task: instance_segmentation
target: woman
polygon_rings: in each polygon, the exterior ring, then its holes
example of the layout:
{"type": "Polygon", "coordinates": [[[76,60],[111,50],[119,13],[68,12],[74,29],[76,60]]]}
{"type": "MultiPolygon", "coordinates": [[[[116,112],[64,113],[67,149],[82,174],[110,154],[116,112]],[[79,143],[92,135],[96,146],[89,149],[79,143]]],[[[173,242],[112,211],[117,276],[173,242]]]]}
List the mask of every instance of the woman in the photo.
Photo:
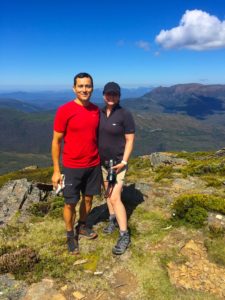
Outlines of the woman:
{"type": "Polygon", "coordinates": [[[128,160],[133,149],[135,128],[134,120],[130,112],[120,106],[120,94],[121,96],[120,86],[114,82],[109,82],[104,86],[103,95],[106,106],[100,111],[99,142],[99,150],[101,161],[104,184],[106,192],[107,202],[110,216],[108,226],[102,232],[111,234],[115,229],[118,222],[120,233],[117,243],[113,248],[112,252],[119,255],[124,253],[130,244],[130,237],[127,226],[127,217],[125,208],[121,200],[121,194],[125,175],[128,165],[128,160]],[[114,170],[116,174],[115,182],[111,182],[111,178],[107,177],[112,161],[113,165],[111,172],[114,170]]]}

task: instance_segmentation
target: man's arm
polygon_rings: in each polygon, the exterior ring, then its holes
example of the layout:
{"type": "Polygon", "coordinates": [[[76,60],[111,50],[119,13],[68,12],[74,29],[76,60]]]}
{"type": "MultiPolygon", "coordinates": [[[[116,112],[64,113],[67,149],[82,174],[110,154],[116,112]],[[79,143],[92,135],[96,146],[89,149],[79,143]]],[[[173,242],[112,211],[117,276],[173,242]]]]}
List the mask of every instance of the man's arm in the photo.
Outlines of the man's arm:
{"type": "Polygon", "coordinates": [[[61,176],[60,165],[60,161],[61,145],[63,137],[63,133],[58,132],[54,131],[53,133],[52,148],[52,152],[53,168],[54,172],[53,173],[52,179],[53,187],[57,188],[57,184],[60,183],[61,183],[61,176]]]}

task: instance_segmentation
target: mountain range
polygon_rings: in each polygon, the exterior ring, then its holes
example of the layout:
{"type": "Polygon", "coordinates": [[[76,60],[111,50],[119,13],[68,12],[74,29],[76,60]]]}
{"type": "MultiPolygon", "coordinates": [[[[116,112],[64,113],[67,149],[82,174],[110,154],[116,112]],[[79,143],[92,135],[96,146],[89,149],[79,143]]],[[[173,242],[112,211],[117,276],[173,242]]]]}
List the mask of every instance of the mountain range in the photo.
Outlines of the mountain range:
{"type": "MultiPolygon", "coordinates": [[[[225,142],[225,85],[182,84],[169,87],[158,87],[146,93],[139,97],[122,99],[121,104],[132,112],[135,119],[137,131],[134,155],[142,155],[157,151],[203,151],[216,150],[224,147],[225,142]]],[[[43,165],[51,162],[50,156],[50,152],[52,133],[52,124],[56,108],[61,100],[52,101],[50,106],[47,98],[44,98],[37,103],[32,97],[29,101],[25,96],[25,100],[17,99],[3,98],[0,94],[0,125],[2,129],[0,133],[0,138],[2,142],[0,145],[0,150],[3,161],[0,165],[0,173],[14,169],[17,161],[19,166],[27,165],[28,154],[32,154],[34,164],[43,165]],[[13,159],[14,164],[10,163],[13,159]]],[[[31,160],[29,157],[29,165],[31,160]]]]}
{"type": "MultiPolygon", "coordinates": [[[[74,97],[74,93],[72,89],[71,90],[53,91],[26,92],[20,91],[16,92],[0,93],[0,107],[2,107],[2,101],[10,103],[16,100],[22,102],[24,106],[29,104],[35,107],[39,110],[43,110],[56,109],[60,105],[64,103],[73,99],[74,97]]],[[[136,88],[121,88],[121,99],[130,98],[140,97],[148,92],[153,88],[149,87],[140,87],[136,88]]],[[[103,103],[103,98],[102,93],[103,89],[97,88],[93,90],[92,98],[92,102],[99,103],[103,103]]],[[[31,107],[31,112],[33,109],[31,107]]]]}
{"type": "Polygon", "coordinates": [[[149,111],[153,113],[180,113],[184,115],[188,115],[196,118],[203,119],[209,115],[218,114],[224,113],[225,109],[225,85],[214,85],[192,84],[181,84],[168,87],[158,87],[147,93],[135,101],[129,99],[126,102],[130,109],[137,111],[149,111]]]}

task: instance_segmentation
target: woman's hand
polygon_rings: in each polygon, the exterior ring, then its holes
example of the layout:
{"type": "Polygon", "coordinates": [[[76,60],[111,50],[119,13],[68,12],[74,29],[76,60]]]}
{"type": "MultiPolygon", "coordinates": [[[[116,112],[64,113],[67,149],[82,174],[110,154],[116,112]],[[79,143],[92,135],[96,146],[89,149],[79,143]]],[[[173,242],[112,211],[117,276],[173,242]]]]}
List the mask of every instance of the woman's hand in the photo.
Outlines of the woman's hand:
{"type": "Polygon", "coordinates": [[[116,172],[117,175],[125,166],[125,164],[121,162],[121,163],[118,164],[112,167],[112,170],[113,168],[116,172]]]}

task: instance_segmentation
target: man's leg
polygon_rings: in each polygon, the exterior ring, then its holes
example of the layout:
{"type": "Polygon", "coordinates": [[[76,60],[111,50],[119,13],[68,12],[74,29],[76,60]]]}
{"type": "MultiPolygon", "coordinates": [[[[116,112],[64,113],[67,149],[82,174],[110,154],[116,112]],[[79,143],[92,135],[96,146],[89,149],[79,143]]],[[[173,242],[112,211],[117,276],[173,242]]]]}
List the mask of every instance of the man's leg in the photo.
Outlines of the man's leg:
{"type": "Polygon", "coordinates": [[[79,209],[80,214],[80,218],[78,222],[78,226],[76,227],[77,233],[81,236],[85,237],[89,239],[93,239],[97,237],[97,233],[95,232],[90,228],[86,225],[87,218],[90,212],[92,207],[92,203],[93,197],[92,195],[84,195],[83,194],[82,199],[80,206],[80,211],[79,209]]]}
{"type": "Polygon", "coordinates": [[[75,208],[76,205],[74,204],[66,204],[65,202],[64,206],[64,210],[63,213],[65,225],[66,227],[66,231],[73,231],[74,229],[74,224],[76,215],[75,208]]]}
{"type": "Polygon", "coordinates": [[[83,194],[82,199],[80,206],[80,222],[86,223],[87,217],[91,210],[92,206],[92,204],[93,196],[89,195],[84,195],[83,194]]]}
{"type": "Polygon", "coordinates": [[[82,200],[80,206],[80,219],[78,223],[77,230],[80,235],[85,237],[89,239],[92,239],[97,237],[97,233],[87,226],[86,223],[89,212],[90,213],[92,206],[93,195],[95,195],[100,194],[101,188],[101,183],[102,179],[100,165],[96,165],[98,166],[87,168],[85,171],[83,184],[81,188],[82,193],[83,195],[82,200]]]}
{"type": "Polygon", "coordinates": [[[67,241],[68,251],[71,253],[75,254],[79,253],[78,239],[77,238],[74,233],[74,228],[75,216],[76,216],[75,212],[75,208],[76,204],[69,204],[65,203],[64,205],[64,209],[63,213],[65,224],[67,235],[67,241]]]}

